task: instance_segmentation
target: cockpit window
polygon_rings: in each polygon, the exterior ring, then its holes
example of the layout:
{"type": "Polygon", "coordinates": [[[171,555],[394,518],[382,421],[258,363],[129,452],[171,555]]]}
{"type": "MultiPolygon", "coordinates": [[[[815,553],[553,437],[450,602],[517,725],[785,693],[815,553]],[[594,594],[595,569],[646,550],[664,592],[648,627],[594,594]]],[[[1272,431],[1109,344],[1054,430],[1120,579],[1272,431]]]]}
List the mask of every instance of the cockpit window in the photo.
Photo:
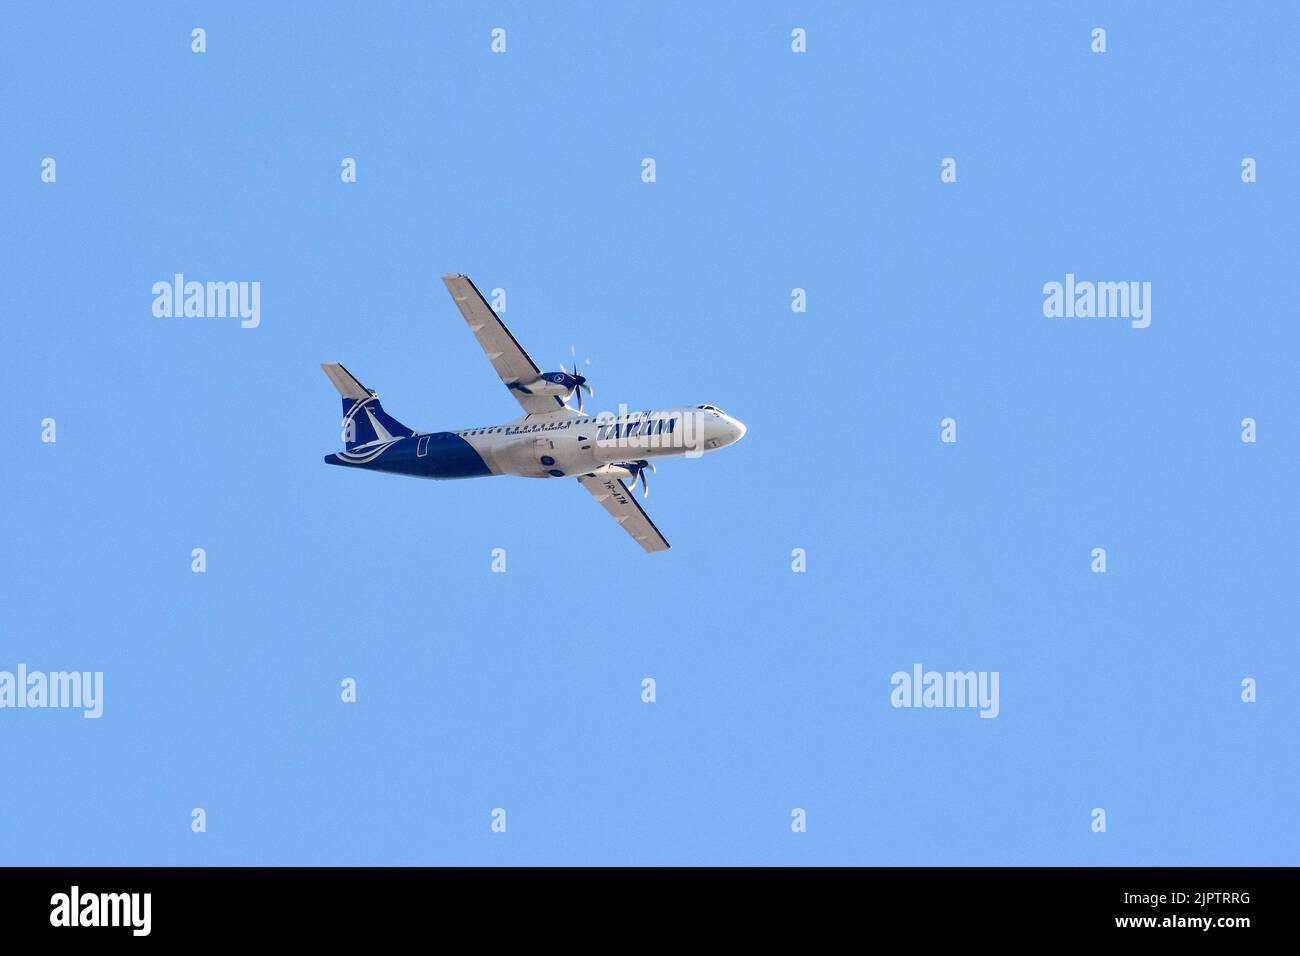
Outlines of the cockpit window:
{"type": "Polygon", "coordinates": [[[699,409],[712,412],[719,414],[724,414],[721,409],[711,405],[698,405],[697,407],[699,409]]]}

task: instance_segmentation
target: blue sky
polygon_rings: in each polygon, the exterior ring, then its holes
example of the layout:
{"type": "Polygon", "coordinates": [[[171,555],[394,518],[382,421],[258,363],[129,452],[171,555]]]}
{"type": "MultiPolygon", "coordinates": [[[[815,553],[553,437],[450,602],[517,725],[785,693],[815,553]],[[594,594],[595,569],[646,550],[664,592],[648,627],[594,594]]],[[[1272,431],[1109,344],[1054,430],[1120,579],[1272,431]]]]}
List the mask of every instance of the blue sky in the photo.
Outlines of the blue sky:
{"type": "Polygon", "coordinates": [[[0,669],[103,671],[105,713],[0,709],[0,862],[34,864],[1283,864],[1297,861],[1297,377],[1297,13],[1290,5],[966,4],[153,4],[106,8],[37,3],[7,9],[0,44],[3,349],[12,398],[0,471],[7,503],[0,669]],[[646,506],[675,549],[644,555],[574,483],[505,479],[433,483],[325,467],[338,444],[338,399],[318,363],[341,360],[413,428],[458,428],[508,420],[517,413],[438,280],[450,271],[507,291],[506,322],[544,368],[587,354],[600,408],[713,402],[747,423],[747,438],[719,454],[661,464],[646,506]],[[153,316],[151,284],[180,272],[193,279],[261,282],[261,323],[153,316]],[[890,706],[891,674],[912,668],[1000,673],[1000,714],[890,706]],[[1152,283],[1152,323],[1044,317],[1042,286],[1065,278],[1152,283]],[[207,549],[207,573],[190,573],[192,548],[207,549]],[[1089,52],[1092,28],[1107,29],[1107,52],[1089,52]],[[490,572],[491,549],[507,549],[507,573],[490,572]],[[506,29],[507,53],[489,52],[492,28],[506,29]],[[356,158],[358,182],[340,182],[342,158],[356,158]],[[807,29],[807,54],[790,52],[793,28],[807,29]],[[1090,572],[1093,548],[1107,549],[1107,573],[1090,572]],[[357,680],[358,702],[339,701],[343,678],[357,680]],[[191,53],[192,28],[207,30],[207,53],[191,53]],[[807,313],[791,312],[792,288],[807,289],[807,313]],[[1258,182],[1241,182],[1242,158],[1257,160],[1258,182]],[[1258,442],[1241,442],[1242,418],[1257,420],[1258,442]],[[807,572],[791,572],[791,549],[807,549],[807,572]],[[957,182],[940,183],[943,158],[957,160],[957,182]],[[207,810],[207,833],[190,832],[194,807],[207,810]],[[807,833],[791,832],[791,809],[807,811],[807,833]],[[57,160],[57,182],[41,182],[42,158],[57,160]],[[642,678],[657,680],[657,702],[641,702],[642,678]],[[957,421],[957,443],[939,441],[945,417],[957,421]],[[507,810],[507,833],[489,830],[495,807],[507,810]],[[641,182],[642,158],[656,159],[657,182],[641,182]]]}

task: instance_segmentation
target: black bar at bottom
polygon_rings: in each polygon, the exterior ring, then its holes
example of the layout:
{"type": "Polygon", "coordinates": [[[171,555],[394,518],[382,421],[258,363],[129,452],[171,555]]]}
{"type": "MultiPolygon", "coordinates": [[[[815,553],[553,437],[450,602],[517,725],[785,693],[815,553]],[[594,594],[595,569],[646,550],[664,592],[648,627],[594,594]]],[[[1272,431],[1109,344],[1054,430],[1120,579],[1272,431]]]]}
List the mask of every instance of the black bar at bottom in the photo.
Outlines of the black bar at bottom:
{"type": "Polygon", "coordinates": [[[644,933],[665,943],[683,933],[741,940],[847,932],[857,935],[899,930],[918,940],[1070,939],[1099,936],[1184,941],[1199,937],[1225,943],[1286,931],[1295,870],[1282,868],[797,868],[519,869],[469,868],[58,868],[0,869],[0,921],[7,942],[32,937],[92,944],[115,937],[212,943],[282,938],[323,943],[402,941],[413,931],[473,932],[483,943],[513,936],[538,945],[557,934],[631,944],[644,933]]]}

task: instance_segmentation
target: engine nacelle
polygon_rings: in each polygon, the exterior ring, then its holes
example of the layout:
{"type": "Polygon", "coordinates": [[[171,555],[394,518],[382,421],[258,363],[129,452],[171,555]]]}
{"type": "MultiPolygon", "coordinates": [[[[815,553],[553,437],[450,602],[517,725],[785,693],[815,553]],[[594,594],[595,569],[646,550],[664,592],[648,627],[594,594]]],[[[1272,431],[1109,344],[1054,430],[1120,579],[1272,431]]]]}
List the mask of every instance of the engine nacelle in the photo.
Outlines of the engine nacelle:
{"type": "Polygon", "coordinates": [[[544,372],[533,379],[514,383],[510,387],[526,394],[563,397],[571,395],[575,388],[581,383],[582,379],[562,371],[544,372]]]}
{"type": "Polygon", "coordinates": [[[591,473],[601,477],[606,477],[636,480],[648,468],[653,472],[654,466],[647,459],[634,461],[610,463],[596,469],[591,473]]]}

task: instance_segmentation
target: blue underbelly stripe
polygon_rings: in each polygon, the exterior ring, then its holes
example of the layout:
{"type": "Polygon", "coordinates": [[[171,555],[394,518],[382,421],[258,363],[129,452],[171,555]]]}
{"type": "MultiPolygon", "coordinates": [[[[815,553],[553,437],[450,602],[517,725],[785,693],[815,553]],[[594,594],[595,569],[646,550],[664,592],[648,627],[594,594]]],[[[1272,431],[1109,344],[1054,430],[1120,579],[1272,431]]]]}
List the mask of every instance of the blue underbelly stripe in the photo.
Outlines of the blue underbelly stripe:
{"type": "Polygon", "coordinates": [[[493,474],[478,452],[461,436],[448,432],[406,438],[396,441],[376,454],[367,454],[366,449],[356,448],[352,452],[325,456],[326,463],[435,479],[454,479],[487,476],[493,474]],[[425,455],[418,455],[418,449],[420,441],[425,441],[425,455]]]}

